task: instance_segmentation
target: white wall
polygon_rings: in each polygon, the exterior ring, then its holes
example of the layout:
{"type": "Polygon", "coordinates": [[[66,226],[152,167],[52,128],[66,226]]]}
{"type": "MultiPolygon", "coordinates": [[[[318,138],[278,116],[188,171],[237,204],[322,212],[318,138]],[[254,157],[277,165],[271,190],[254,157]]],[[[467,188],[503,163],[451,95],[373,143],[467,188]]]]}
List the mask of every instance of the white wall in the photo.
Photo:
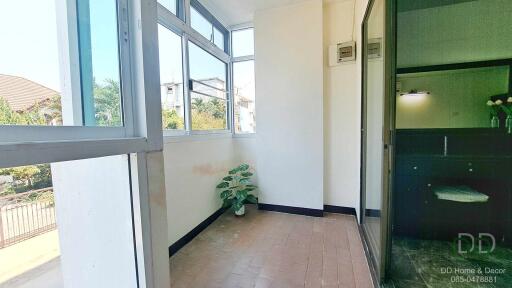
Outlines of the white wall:
{"type": "Polygon", "coordinates": [[[55,194],[56,211],[61,255],[61,265],[64,287],[137,287],[135,264],[131,204],[130,184],[128,160],[126,155],[56,163],[52,164],[52,177],[55,194]]]}
{"type": "Polygon", "coordinates": [[[324,15],[324,132],[324,159],[324,204],[348,207],[358,207],[358,200],[360,196],[360,114],[361,104],[358,92],[358,80],[360,76],[357,72],[356,61],[344,63],[338,66],[328,67],[328,45],[355,40],[356,34],[354,27],[355,22],[354,15],[354,0],[341,0],[325,2],[323,7],[324,15]]]}
{"type": "Polygon", "coordinates": [[[255,34],[256,107],[257,115],[256,153],[258,173],[258,183],[260,187],[260,199],[262,203],[319,209],[323,209],[323,70],[322,0],[314,0],[279,8],[257,11],[254,18],[255,34]]]}
{"type": "Polygon", "coordinates": [[[398,66],[403,67],[465,62],[482,60],[512,58],[512,37],[508,37],[512,32],[510,17],[512,13],[512,0],[478,0],[426,9],[415,10],[399,13],[397,19],[398,34],[397,44],[398,66]]]}
{"type": "Polygon", "coordinates": [[[201,136],[192,136],[187,139],[182,139],[175,141],[169,140],[164,144],[165,177],[167,194],[169,246],[174,243],[211,215],[221,207],[221,203],[215,187],[230,169],[242,163],[255,164],[251,155],[253,138],[231,138],[231,135],[217,136],[207,135],[213,137],[201,136]]]}

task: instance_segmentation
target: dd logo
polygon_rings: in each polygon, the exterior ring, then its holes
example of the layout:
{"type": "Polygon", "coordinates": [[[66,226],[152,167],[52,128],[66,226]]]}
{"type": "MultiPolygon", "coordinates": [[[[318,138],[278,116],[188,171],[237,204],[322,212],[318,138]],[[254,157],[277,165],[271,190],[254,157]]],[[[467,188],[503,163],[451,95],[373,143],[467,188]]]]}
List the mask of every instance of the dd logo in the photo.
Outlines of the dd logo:
{"type": "Polygon", "coordinates": [[[492,234],[486,233],[479,233],[477,240],[472,234],[466,233],[459,233],[457,242],[458,252],[460,254],[465,254],[473,252],[475,248],[476,239],[478,243],[478,254],[485,254],[493,252],[495,250],[496,244],[495,238],[492,234]],[[490,247],[490,249],[485,249],[484,243],[486,247],[490,247]]]}

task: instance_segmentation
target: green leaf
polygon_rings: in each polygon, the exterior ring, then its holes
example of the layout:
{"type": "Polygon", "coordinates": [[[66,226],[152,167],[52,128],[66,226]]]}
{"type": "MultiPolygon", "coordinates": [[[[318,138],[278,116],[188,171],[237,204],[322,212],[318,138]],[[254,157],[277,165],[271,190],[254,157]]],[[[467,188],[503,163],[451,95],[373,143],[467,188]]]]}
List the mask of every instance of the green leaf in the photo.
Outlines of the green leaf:
{"type": "Polygon", "coordinates": [[[237,173],[238,171],[239,173],[239,169],[237,168],[233,169],[228,172],[230,175],[233,175],[237,173]]]}
{"type": "Polygon", "coordinates": [[[248,193],[249,192],[256,190],[256,188],[252,187],[248,187],[245,189],[248,193]]]}
{"type": "Polygon", "coordinates": [[[256,204],[258,202],[258,198],[256,196],[252,195],[248,195],[246,198],[246,201],[250,203],[256,204]]]}
{"type": "Polygon", "coordinates": [[[226,176],[228,177],[224,177],[223,180],[226,181],[232,181],[233,179],[233,177],[231,176],[226,176]]]}
{"type": "Polygon", "coordinates": [[[256,188],[254,189],[258,188],[258,186],[251,184],[246,185],[247,188],[256,188]]]}
{"type": "Polygon", "coordinates": [[[241,178],[239,181],[239,183],[244,184],[249,184],[251,183],[249,178],[241,178]]]}
{"type": "Polygon", "coordinates": [[[245,171],[249,169],[249,165],[247,164],[242,164],[238,167],[239,171],[245,171]]]}
{"type": "Polygon", "coordinates": [[[228,208],[228,207],[232,206],[233,202],[233,199],[224,199],[222,207],[224,208],[228,208]]]}
{"type": "Polygon", "coordinates": [[[238,200],[242,200],[242,201],[247,197],[248,193],[249,192],[245,189],[237,191],[236,192],[236,197],[238,200]]]}
{"type": "Polygon", "coordinates": [[[240,174],[244,177],[248,177],[253,176],[253,173],[249,172],[245,172],[240,174]]]}
{"type": "Polygon", "coordinates": [[[224,200],[230,197],[231,195],[232,197],[232,190],[226,190],[222,191],[220,196],[222,200],[223,199],[224,200]]]}
{"type": "Polygon", "coordinates": [[[217,188],[222,189],[220,188],[225,188],[229,187],[229,183],[227,182],[223,182],[219,184],[218,183],[217,188]]]}

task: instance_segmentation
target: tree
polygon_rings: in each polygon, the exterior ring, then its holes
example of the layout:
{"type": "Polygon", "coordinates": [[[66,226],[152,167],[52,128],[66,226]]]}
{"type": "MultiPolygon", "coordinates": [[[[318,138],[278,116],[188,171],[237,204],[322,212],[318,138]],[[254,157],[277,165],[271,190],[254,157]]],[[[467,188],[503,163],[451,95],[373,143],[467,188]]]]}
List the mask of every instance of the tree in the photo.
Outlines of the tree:
{"type": "Polygon", "coordinates": [[[21,124],[23,122],[20,114],[13,111],[5,99],[3,99],[0,95],[0,124],[3,125],[21,124]]]}
{"type": "Polygon", "coordinates": [[[0,125],[48,125],[53,122],[58,125],[62,123],[62,116],[61,99],[59,95],[56,95],[45,101],[36,103],[25,111],[15,112],[9,105],[5,99],[0,96],[0,125]]]}
{"type": "Polygon", "coordinates": [[[226,103],[216,98],[209,100],[205,101],[201,98],[194,98],[192,104],[192,128],[195,130],[226,129],[226,103]]]}
{"type": "Polygon", "coordinates": [[[120,126],[123,124],[122,121],[121,104],[120,87],[119,82],[111,79],[106,79],[104,85],[98,84],[95,80],[93,84],[94,94],[95,117],[97,126],[120,126]]]}
{"type": "MultiPolygon", "coordinates": [[[[45,101],[36,104],[24,111],[19,112],[13,111],[5,99],[0,96],[0,125],[47,125],[50,123],[58,124],[62,123],[62,117],[61,100],[59,94],[45,101]]],[[[44,188],[52,186],[51,173],[51,169],[49,164],[43,164],[39,165],[33,165],[10,168],[0,169],[0,175],[8,175],[13,177],[13,183],[6,189],[0,191],[0,195],[25,192],[31,190],[44,188]]]]}
{"type": "Polygon", "coordinates": [[[27,191],[33,187],[33,179],[34,175],[40,172],[39,168],[34,165],[29,166],[24,166],[4,169],[0,169],[0,175],[8,175],[12,176],[14,181],[12,189],[11,188],[12,192],[25,192],[18,190],[23,190],[27,191]],[[26,190],[23,188],[29,188],[26,190]]]}
{"type": "Polygon", "coordinates": [[[197,130],[216,130],[225,129],[226,127],[226,122],[225,118],[216,118],[211,115],[207,113],[203,113],[196,111],[192,111],[192,129],[197,130]]]}
{"type": "Polygon", "coordinates": [[[175,110],[166,109],[162,109],[162,117],[163,129],[183,129],[184,125],[183,118],[179,116],[175,110]]]}

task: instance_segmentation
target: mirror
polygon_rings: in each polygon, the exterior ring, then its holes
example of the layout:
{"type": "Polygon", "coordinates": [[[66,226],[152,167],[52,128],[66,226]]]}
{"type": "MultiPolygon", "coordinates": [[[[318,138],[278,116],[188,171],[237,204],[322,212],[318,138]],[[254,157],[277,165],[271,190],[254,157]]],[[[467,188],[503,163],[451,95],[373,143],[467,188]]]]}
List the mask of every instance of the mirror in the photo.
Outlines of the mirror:
{"type": "Polygon", "coordinates": [[[397,79],[396,108],[396,129],[403,129],[461,128],[493,128],[492,117],[495,110],[503,123],[506,116],[500,107],[490,107],[487,102],[492,98],[493,102],[500,99],[505,106],[508,98],[510,70],[508,66],[475,68],[414,73],[398,74],[397,79]]]}

